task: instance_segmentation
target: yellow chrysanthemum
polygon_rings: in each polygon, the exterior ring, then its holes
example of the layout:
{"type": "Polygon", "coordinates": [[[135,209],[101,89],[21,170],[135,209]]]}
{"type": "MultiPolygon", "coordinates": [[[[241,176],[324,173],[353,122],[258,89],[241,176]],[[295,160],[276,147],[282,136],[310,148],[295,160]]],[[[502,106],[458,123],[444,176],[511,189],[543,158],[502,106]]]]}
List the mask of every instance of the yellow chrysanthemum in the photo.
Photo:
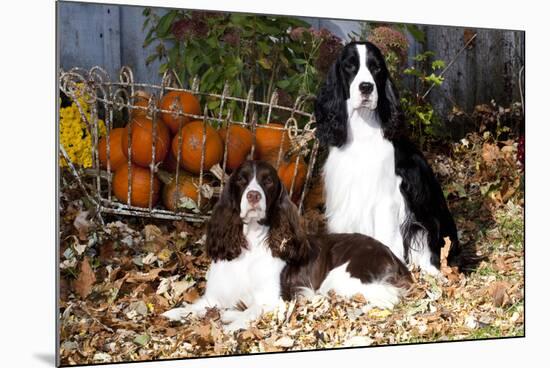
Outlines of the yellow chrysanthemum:
{"type": "MultiPolygon", "coordinates": [[[[60,142],[65,149],[71,161],[75,164],[87,168],[92,166],[92,137],[88,130],[77,105],[74,101],[71,105],[60,109],[60,142]]],[[[91,118],[90,108],[83,97],[78,97],[77,100],[86,119],[93,125],[91,118]]],[[[100,137],[104,135],[106,131],[105,123],[100,119],[96,119],[100,137]]],[[[61,166],[67,166],[66,160],[61,160],[61,166]]]]}

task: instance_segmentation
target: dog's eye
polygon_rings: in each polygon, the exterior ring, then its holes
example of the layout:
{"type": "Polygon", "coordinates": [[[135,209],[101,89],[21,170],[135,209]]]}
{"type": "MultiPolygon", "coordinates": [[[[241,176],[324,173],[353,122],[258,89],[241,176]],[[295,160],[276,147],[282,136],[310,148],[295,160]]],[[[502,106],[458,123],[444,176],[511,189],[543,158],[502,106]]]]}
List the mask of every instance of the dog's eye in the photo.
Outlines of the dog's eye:
{"type": "Polygon", "coordinates": [[[356,68],[355,64],[351,62],[347,62],[349,63],[344,64],[344,69],[348,72],[354,72],[356,68]]]}
{"type": "Polygon", "coordinates": [[[271,185],[273,184],[273,180],[271,176],[267,176],[264,180],[264,185],[271,185]]]}
{"type": "Polygon", "coordinates": [[[243,175],[239,175],[237,179],[237,183],[241,185],[245,185],[247,182],[247,178],[243,175]]]}

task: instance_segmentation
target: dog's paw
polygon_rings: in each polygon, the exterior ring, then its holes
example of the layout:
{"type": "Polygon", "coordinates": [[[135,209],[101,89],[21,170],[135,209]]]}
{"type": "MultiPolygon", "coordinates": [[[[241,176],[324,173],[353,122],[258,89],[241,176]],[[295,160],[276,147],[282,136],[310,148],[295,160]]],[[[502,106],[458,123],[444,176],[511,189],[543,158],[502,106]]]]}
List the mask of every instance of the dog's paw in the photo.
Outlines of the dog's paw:
{"type": "Polygon", "coordinates": [[[229,324],[236,321],[244,318],[245,311],[233,310],[226,310],[220,316],[222,323],[227,324],[229,324]]]}
{"type": "Polygon", "coordinates": [[[250,322],[256,319],[257,315],[253,312],[249,310],[242,311],[236,310],[227,310],[222,313],[220,318],[223,324],[224,324],[223,328],[226,333],[229,333],[243,329],[247,329],[250,322]]]}
{"type": "Polygon", "coordinates": [[[237,319],[232,322],[224,325],[223,324],[223,328],[224,332],[228,333],[232,333],[239,330],[243,329],[247,329],[249,326],[249,321],[245,319],[237,319]]]}
{"type": "Polygon", "coordinates": [[[174,308],[163,313],[161,315],[166,318],[173,321],[180,321],[186,318],[195,314],[194,310],[189,305],[181,307],[175,308],[174,308]]]}

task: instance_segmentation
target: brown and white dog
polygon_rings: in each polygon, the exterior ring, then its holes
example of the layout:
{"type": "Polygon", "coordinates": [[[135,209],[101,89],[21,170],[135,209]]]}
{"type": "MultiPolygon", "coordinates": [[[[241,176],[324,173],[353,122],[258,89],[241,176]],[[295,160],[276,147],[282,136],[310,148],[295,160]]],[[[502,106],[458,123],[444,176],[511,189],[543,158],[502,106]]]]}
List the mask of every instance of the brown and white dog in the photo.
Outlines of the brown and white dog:
{"type": "Polygon", "coordinates": [[[372,238],[359,234],[306,235],[296,207],[289,199],[286,191],[273,167],[263,161],[247,161],[232,174],[214,210],[207,228],[206,248],[212,262],[207,275],[206,292],[197,302],[167,311],[162,315],[173,320],[180,320],[191,314],[203,316],[208,308],[217,307],[221,312],[221,318],[229,331],[244,328],[263,313],[274,309],[279,305],[281,298],[288,300],[294,298],[297,294],[326,293],[331,290],[348,298],[360,292],[371,305],[382,308],[392,308],[412,281],[408,268],[386,246],[372,238]]]}

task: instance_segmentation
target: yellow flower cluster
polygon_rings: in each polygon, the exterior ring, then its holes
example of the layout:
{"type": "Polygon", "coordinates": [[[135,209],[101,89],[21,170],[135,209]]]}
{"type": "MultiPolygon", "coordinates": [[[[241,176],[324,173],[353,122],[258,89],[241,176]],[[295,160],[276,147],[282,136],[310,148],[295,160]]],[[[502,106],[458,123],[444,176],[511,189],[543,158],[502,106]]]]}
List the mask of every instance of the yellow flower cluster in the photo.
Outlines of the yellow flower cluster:
{"type": "MultiPolygon", "coordinates": [[[[77,104],[73,102],[71,105],[60,109],[60,142],[65,149],[70,159],[73,163],[81,166],[87,168],[92,166],[92,136],[88,131],[85,123],[81,116],[77,104]]],[[[91,118],[90,109],[84,98],[77,98],[88,121],[92,123],[91,118]]],[[[105,123],[100,118],[97,121],[100,138],[106,133],[105,123]]],[[[63,158],[60,161],[62,167],[68,165],[63,158]]]]}

